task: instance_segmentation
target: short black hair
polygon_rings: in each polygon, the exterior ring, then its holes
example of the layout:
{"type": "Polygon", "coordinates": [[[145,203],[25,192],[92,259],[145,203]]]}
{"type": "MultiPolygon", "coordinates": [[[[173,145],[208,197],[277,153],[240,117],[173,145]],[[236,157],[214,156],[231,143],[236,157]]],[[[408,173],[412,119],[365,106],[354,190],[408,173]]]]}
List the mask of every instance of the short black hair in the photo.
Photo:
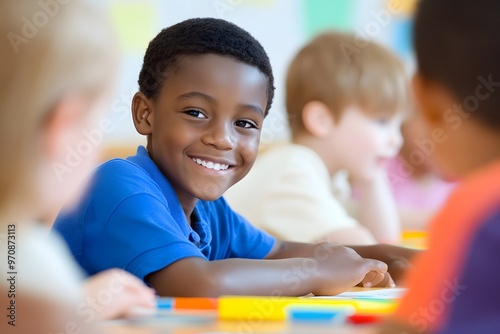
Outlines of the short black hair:
{"type": "Polygon", "coordinates": [[[138,82],[140,91],[149,98],[156,99],[169,72],[178,70],[178,57],[193,55],[214,54],[231,57],[238,61],[257,67],[268,78],[266,115],[271,106],[274,95],[274,78],[269,58],[261,44],[246,31],[234,24],[221,19],[211,18],[193,18],[181,22],[164,29],[150,42],[144,57],[143,65],[140,73],[138,82]]]}
{"type": "Polygon", "coordinates": [[[500,20],[500,0],[421,0],[418,6],[414,24],[414,42],[419,72],[425,77],[436,81],[442,84],[454,94],[457,99],[464,102],[464,107],[470,111],[472,117],[484,124],[495,129],[500,128],[500,20]],[[477,90],[479,85],[483,85],[479,99],[477,90]],[[467,103],[472,105],[467,108],[467,103]]]}

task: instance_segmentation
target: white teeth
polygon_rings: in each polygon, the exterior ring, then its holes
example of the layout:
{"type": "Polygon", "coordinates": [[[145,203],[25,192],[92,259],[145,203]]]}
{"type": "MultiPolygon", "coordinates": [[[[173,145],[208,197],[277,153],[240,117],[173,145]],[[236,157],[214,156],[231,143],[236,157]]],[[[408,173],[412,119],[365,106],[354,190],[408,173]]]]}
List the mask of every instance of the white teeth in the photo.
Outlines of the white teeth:
{"type": "Polygon", "coordinates": [[[198,158],[192,158],[192,160],[198,164],[203,166],[207,168],[208,169],[212,169],[217,171],[222,170],[227,170],[229,167],[229,165],[225,164],[216,163],[209,161],[205,161],[198,158]]]}

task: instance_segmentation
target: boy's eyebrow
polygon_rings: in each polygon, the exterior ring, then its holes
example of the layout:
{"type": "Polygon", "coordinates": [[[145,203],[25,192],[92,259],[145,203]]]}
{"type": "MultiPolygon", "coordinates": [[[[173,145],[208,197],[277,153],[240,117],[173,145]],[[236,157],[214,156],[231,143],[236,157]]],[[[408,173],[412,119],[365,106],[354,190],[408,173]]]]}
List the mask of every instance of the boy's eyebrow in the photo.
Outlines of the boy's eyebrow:
{"type": "Polygon", "coordinates": [[[249,109],[261,115],[261,116],[265,116],[263,111],[259,106],[250,104],[245,104],[241,106],[243,107],[241,108],[248,109],[249,109]]]}
{"type": "Polygon", "coordinates": [[[192,92],[190,92],[182,94],[178,97],[181,100],[186,100],[191,98],[195,98],[197,97],[202,98],[206,100],[211,103],[215,103],[215,99],[211,96],[200,92],[194,91],[192,92]]]}
{"type": "MultiPolygon", "coordinates": [[[[210,103],[215,103],[215,99],[211,96],[200,92],[195,91],[191,92],[190,92],[179,95],[178,99],[183,100],[185,100],[198,97],[206,100],[210,103]]],[[[249,109],[258,113],[264,116],[264,113],[261,107],[251,104],[244,104],[240,106],[244,109],[249,109]]]]}

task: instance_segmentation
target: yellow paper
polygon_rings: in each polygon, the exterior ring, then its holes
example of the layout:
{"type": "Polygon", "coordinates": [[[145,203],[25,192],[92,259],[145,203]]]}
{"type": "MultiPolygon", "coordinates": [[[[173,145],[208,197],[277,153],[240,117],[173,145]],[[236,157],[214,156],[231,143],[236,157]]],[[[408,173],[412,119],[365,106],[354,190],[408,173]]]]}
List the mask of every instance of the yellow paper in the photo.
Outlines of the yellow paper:
{"type": "Polygon", "coordinates": [[[308,307],[310,306],[332,308],[330,307],[340,308],[344,307],[350,309],[354,308],[356,313],[379,315],[384,315],[392,312],[395,310],[397,302],[390,300],[379,301],[367,300],[340,300],[309,298],[287,297],[252,297],[224,296],[219,299],[218,309],[220,319],[227,320],[249,321],[260,320],[285,320],[287,316],[287,310],[291,307],[308,307]]]}

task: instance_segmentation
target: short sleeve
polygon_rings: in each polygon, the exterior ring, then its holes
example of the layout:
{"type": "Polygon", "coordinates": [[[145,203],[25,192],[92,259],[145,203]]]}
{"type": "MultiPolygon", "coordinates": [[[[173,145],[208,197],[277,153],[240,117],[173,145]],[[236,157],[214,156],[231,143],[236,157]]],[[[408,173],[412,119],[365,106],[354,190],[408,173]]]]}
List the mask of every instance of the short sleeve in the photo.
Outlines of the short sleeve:
{"type": "Polygon", "coordinates": [[[274,238],[265,232],[256,228],[240,215],[231,211],[229,220],[234,222],[233,225],[233,234],[231,238],[233,241],[227,258],[237,258],[260,259],[264,258],[271,250],[274,244],[275,240],[274,238]]]}
{"type": "Polygon", "coordinates": [[[91,223],[91,219],[86,219],[86,235],[92,238],[86,240],[84,259],[84,267],[91,268],[92,273],[115,267],[122,268],[143,279],[149,274],[159,270],[183,258],[192,257],[205,257],[196,246],[190,242],[173,217],[165,203],[149,194],[140,193],[124,199],[116,208],[104,223],[91,223]]]}
{"type": "Polygon", "coordinates": [[[209,209],[213,215],[210,219],[213,225],[212,228],[212,250],[214,253],[211,259],[237,258],[260,259],[264,258],[270,251],[274,245],[275,239],[267,233],[253,226],[244,218],[230,208],[224,198],[221,198],[215,202],[205,204],[208,206],[213,206],[209,209]]]}

